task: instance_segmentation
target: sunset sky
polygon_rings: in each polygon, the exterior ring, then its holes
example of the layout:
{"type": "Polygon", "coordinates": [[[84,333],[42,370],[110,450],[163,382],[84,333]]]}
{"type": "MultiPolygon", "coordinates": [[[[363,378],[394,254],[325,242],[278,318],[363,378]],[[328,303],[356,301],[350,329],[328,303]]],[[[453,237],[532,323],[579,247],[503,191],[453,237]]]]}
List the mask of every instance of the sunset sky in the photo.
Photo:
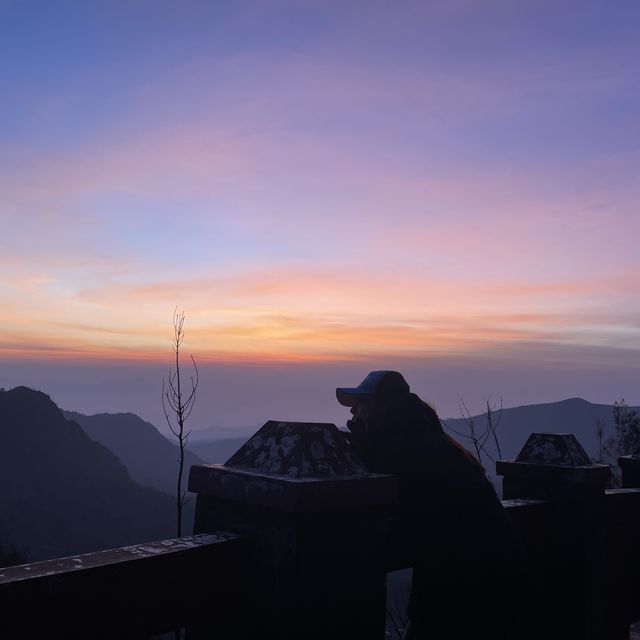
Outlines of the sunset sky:
{"type": "Polygon", "coordinates": [[[419,394],[433,402],[443,416],[456,415],[461,396],[475,408],[484,396],[503,397],[507,406],[582,396],[591,401],[640,403],[640,3],[635,0],[332,1],[0,0],[0,386],[36,385],[65,407],[82,411],[134,411],[160,425],[159,390],[170,361],[171,316],[177,304],[187,313],[185,349],[202,365],[197,426],[258,424],[269,418],[342,420],[333,395],[335,385],[356,385],[371,368],[400,368],[419,394]]]}

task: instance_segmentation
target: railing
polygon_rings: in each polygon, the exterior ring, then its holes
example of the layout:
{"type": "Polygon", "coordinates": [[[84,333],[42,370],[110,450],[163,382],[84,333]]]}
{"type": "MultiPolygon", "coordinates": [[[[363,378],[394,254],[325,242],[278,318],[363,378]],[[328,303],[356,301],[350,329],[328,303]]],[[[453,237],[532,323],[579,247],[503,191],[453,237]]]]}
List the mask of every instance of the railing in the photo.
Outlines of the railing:
{"type": "MultiPolygon", "coordinates": [[[[0,569],[0,638],[55,636],[91,638],[140,638],[184,628],[188,639],[210,638],[347,639],[384,637],[385,572],[412,565],[412,559],[386,516],[394,479],[386,475],[351,478],[289,479],[217,466],[193,468],[189,488],[198,492],[195,535],[67,558],[0,569]]],[[[522,482],[520,466],[515,483],[508,487],[509,474],[503,464],[506,492],[516,487],[533,494],[502,501],[523,544],[531,571],[527,595],[526,629],[520,637],[589,640],[621,640],[629,637],[629,624],[640,615],[640,487],[607,490],[585,479],[585,467],[532,471],[541,482],[522,482]]]]}
{"type": "Polygon", "coordinates": [[[142,638],[178,629],[188,623],[195,626],[214,623],[221,638],[230,637],[227,632],[237,624],[238,608],[250,580],[251,567],[246,563],[248,540],[237,534],[219,532],[146,543],[127,547],[0,569],[0,637],[9,639],[49,637],[100,638],[142,638]],[[209,617],[213,603],[216,609],[215,622],[209,617]]]}

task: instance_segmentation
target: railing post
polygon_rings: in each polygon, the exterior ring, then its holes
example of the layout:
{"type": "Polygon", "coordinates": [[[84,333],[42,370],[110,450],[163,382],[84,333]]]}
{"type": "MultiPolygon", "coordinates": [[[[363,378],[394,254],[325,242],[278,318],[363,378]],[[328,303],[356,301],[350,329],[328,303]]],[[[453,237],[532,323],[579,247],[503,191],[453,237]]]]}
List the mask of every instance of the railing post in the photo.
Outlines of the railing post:
{"type": "Polygon", "coordinates": [[[288,423],[269,421],[246,444],[223,465],[193,466],[190,473],[189,490],[197,493],[195,531],[199,533],[223,528],[245,534],[251,541],[257,577],[250,596],[258,603],[253,617],[239,622],[238,633],[263,638],[325,640],[384,637],[386,586],[385,548],[388,508],[397,495],[395,477],[369,473],[354,455],[343,436],[334,425],[310,423],[288,423]]]}
{"type": "Polygon", "coordinates": [[[640,450],[631,455],[622,456],[618,458],[618,464],[621,470],[622,480],[622,486],[625,488],[636,488],[640,487],[640,450]]]}
{"type": "Polygon", "coordinates": [[[503,476],[503,499],[539,499],[548,501],[550,518],[539,545],[533,542],[534,558],[532,563],[536,585],[532,614],[548,638],[586,640],[610,640],[606,608],[608,575],[606,565],[605,485],[611,472],[607,465],[593,464],[573,434],[532,433],[516,460],[496,462],[497,473],[503,476]]]}
{"type": "Polygon", "coordinates": [[[610,506],[609,511],[612,524],[610,534],[610,543],[614,550],[617,590],[620,595],[619,609],[626,615],[626,619],[637,620],[640,616],[640,537],[640,449],[633,454],[619,457],[618,462],[621,472],[623,489],[608,491],[610,506]]]}

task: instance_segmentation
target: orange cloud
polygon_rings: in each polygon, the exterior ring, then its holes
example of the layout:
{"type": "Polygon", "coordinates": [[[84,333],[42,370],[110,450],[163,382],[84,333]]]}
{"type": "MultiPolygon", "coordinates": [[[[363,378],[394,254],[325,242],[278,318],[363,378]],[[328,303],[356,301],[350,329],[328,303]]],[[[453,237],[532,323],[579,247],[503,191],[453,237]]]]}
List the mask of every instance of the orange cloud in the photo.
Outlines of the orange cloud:
{"type": "MultiPolygon", "coordinates": [[[[164,353],[172,308],[177,302],[187,309],[194,350],[213,357],[282,358],[342,358],[361,353],[405,353],[474,351],[524,341],[554,341],[583,343],[637,344],[638,276],[635,248],[639,218],[626,215],[639,196],[637,185],[624,184],[614,195],[596,184],[581,190],[565,186],[599,170],[539,168],[526,172],[462,167],[451,173],[433,156],[420,166],[396,165],[394,157],[357,139],[283,126],[279,97],[257,106],[251,81],[239,81],[240,110],[232,98],[208,116],[205,109],[187,124],[154,123],[138,132],[123,126],[119,134],[78,148],[66,156],[17,154],[0,187],[3,221],[19,238],[2,237],[0,314],[2,349],[80,354],[164,353]],[[172,202],[177,213],[184,198],[197,200],[206,213],[184,213],[185,233],[194,219],[242,230],[257,252],[238,243],[236,255],[216,263],[214,250],[195,267],[169,269],[166,254],[149,258],[143,251],[154,244],[153,232],[137,239],[139,248],[125,250],[126,236],[103,248],[98,241],[109,216],[136,216],[135,204],[125,211],[95,212],[103,197],[114,192],[172,202]],[[282,239],[294,255],[287,260],[259,255],[261,245],[282,239]],[[213,198],[223,202],[218,209],[209,203],[213,198]]],[[[370,101],[379,98],[392,107],[406,98],[400,89],[412,83],[358,72],[325,73],[320,89],[311,86],[307,67],[283,62],[277,80],[282,91],[302,80],[314,94],[323,93],[327,108],[338,96],[370,101]]],[[[436,73],[427,80],[464,106],[465,85],[436,73]]],[[[255,67],[255,59],[228,62],[222,74],[243,79],[242,69],[255,67]]],[[[481,91],[479,79],[470,92],[481,102],[501,103],[491,88],[481,91]]],[[[612,175],[623,160],[599,160],[612,175]]],[[[197,87],[203,68],[183,80],[197,87]]],[[[143,90],[166,97],[165,84],[143,90]]],[[[295,91],[299,105],[312,98],[295,91]]]]}

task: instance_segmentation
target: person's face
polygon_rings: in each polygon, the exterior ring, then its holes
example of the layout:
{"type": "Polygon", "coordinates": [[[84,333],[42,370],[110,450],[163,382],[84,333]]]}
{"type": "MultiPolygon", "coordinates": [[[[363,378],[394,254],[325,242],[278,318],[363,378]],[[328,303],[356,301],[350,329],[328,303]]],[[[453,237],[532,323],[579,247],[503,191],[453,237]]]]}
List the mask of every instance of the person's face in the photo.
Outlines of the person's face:
{"type": "Polygon", "coordinates": [[[364,427],[366,431],[368,426],[369,428],[373,415],[373,410],[372,403],[366,399],[361,399],[356,404],[351,407],[350,411],[353,417],[353,421],[360,422],[364,427]]]}
{"type": "Polygon", "coordinates": [[[350,409],[351,414],[357,419],[364,419],[368,412],[367,403],[363,400],[358,400],[350,409]]]}

